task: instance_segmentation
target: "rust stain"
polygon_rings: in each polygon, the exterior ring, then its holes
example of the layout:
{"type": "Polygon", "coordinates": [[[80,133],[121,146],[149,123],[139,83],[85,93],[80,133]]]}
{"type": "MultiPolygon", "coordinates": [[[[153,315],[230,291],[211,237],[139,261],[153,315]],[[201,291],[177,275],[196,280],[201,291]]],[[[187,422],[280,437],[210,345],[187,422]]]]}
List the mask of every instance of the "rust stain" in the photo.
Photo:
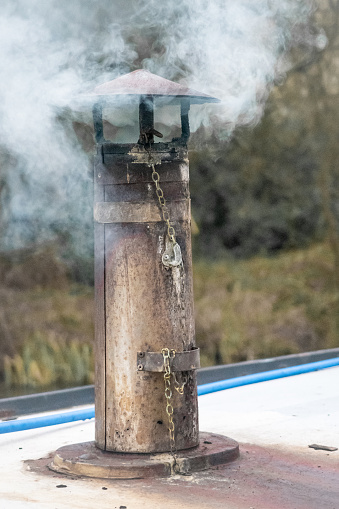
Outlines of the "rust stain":
{"type": "MultiPolygon", "coordinates": [[[[169,478],[137,479],[123,481],[126,488],[126,506],[134,506],[132,502],[136,496],[140,501],[140,506],[154,508],[160,507],[206,509],[337,509],[339,497],[339,462],[337,456],[326,451],[294,450],[280,450],[273,447],[260,447],[250,444],[240,444],[241,453],[240,458],[227,465],[215,467],[205,471],[194,473],[188,476],[177,475],[169,478]]],[[[51,477],[57,475],[46,468],[51,459],[51,454],[48,458],[26,461],[32,472],[51,477]]],[[[109,489],[108,493],[114,494],[118,483],[114,480],[105,480],[105,486],[109,489]]],[[[86,488],[101,486],[102,481],[90,480],[86,488]]],[[[140,455],[134,455],[137,460],[140,455]]]]}
{"type": "Polygon", "coordinates": [[[178,507],[189,507],[190,496],[194,497],[196,509],[337,509],[339,505],[339,467],[338,460],[333,460],[334,456],[327,456],[325,451],[311,455],[260,447],[248,444],[240,444],[241,457],[230,464],[195,473],[188,477],[177,476],[169,479],[163,479],[135,481],[130,485],[130,489],[138,490],[142,489],[152,496],[154,501],[165,494],[168,500],[178,507]]]}
{"type": "MultiPolygon", "coordinates": [[[[102,415],[97,411],[97,422],[104,417],[106,425],[106,450],[143,453],[169,451],[167,425],[159,426],[158,421],[166,422],[164,387],[163,377],[156,373],[142,375],[136,369],[137,352],[142,351],[160,352],[164,345],[179,352],[190,349],[194,344],[193,292],[191,270],[190,226],[188,218],[183,217],[176,228],[177,236],[183,253],[184,267],[176,272],[175,283],[172,273],[164,268],[161,261],[165,228],[162,222],[149,223],[144,217],[139,217],[137,222],[110,223],[105,225],[105,253],[101,269],[105,277],[105,319],[106,325],[105,390],[106,412],[102,415]]],[[[121,193],[121,185],[128,187],[125,203],[134,209],[140,201],[154,206],[154,193],[150,193],[150,170],[143,165],[136,171],[126,159],[112,153],[107,155],[105,166],[105,182],[99,185],[109,189],[99,195],[104,195],[106,203],[114,202],[114,192],[121,193]],[[131,184],[126,185],[126,175],[131,184]]],[[[175,417],[178,423],[177,446],[178,451],[197,445],[197,416],[196,377],[189,377],[186,396],[174,397],[175,417]]],[[[186,170],[187,179],[178,182],[178,162],[169,162],[161,168],[161,179],[169,184],[168,205],[176,207],[176,193],[188,195],[188,166],[186,170]]]]}

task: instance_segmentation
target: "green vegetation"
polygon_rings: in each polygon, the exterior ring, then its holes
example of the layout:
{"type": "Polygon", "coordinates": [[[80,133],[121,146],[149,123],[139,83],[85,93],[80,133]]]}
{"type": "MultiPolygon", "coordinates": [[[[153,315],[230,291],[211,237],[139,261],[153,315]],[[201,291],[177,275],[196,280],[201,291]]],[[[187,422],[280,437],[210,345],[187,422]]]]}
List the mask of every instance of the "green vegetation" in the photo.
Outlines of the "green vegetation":
{"type": "Polygon", "coordinates": [[[89,383],[93,382],[93,287],[72,283],[73,272],[55,255],[55,246],[46,246],[34,252],[11,253],[11,257],[0,259],[0,377],[9,386],[35,387],[39,388],[54,385],[60,386],[89,383]]]}
{"type": "Polygon", "coordinates": [[[204,257],[213,255],[217,258],[231,255],[237,258],[246,258],[265,253],[273,254],[286,250],[302,248],[327,238],[334,255],[335,276],[339,288],[339,209],[338,205],[339,187],[339,68],[337,64],[339,13],[339,0],[329,2],[317,1],[313,21],[316,33],[320,34],[319,45],[310,46],[306,43],[289,53],[285,80],[273,87],[266,103],[264,114],[257,126],[238,127],[228,140],[226,127],[225,141],[220,141],[220,130],[201,127],[198,131],[192,134],[190,154],[192,209],[200,234],[195,240],[195,250],[204,257]]]}
{"type": "MultiPolygon", "coordinates": [[[[339,346],[338,321],[339,296],[334,281],[334,267],[333,254],[325,242],[308,248],[286,252],[274,257],[258,256],[248,260],[199,261],[194,264],[194,282],[197,342],[201,349],[203,366],[274,356],[339,346]]],[[[34,271],[31,271],[31,288],[13,288],[13,280],[1,289],[0,354],[0,375],[8,387],[32,387],[39,389],[55,384],[59,386],[92,383],[94,370],[93,353],[93,287],[69,283],[66,278],[60,278],[60,288],[55,280],[42,281],[39,274],[39,284],[34,283],[34,271]]],[[[16,286],[20,279],[18,266],[15,266],[16,286]]],[[[49,264],[58,264],[48,251],[49,264]]],[[[12,269],[7,266],[7,276],[12,269]]]]}
{"type": "Polygon", "coordinates": [[[339,295],[334,284],[333,269],[333,254],[326,244],[317,244],[307,249],[291,251],[271,258],[258,256],[249,260],[218,262],[214,263],[204,262],[197,263],[194,268],[196,323],[197,341],[202,350],[202,365],[209,365],[227,363],[334,347],[339,346],[337,315],[339,304],[339,295]]]}
{"type": "MultiPolygon", "coordinates": [[[[194,278],[197,342],[201,348],[203,366],[339,346],[339,143],[339,82],[338,49],[339,1],[319,2],[312,21],[318,44],[306,40],[288,54],[286,61],[286,78],[271,89],[262,120],[255,126],[241,126],[234,130],[216,119],[212,127],[201,126],[190,138],[190,154],[192,209],[198,233],[192,241],[195,255],[194,278]]],[[[90,179],[83,184],[59,181],[67,192],[55,195],[60,210],[55,217],[45,204],[36,208],[39,220],[12,221],[8,210],[13,201],[9,179],[16,175],[24,187],[27,169],[24,162],[16,160],[16,155],[4,150],[0,153],[0,239],[2,247],[9,249],[24,239],[32,246],[32,251],[11,252],[0,260],[0,378],[10,385],[43,387],[53,383],[63,384],[86,383],[92,380],[93,308],[93,260],[91,256],[93,245],[90,179]],[[39,248],[44,239],[54,239],[54,246],[39,248]],[[74,194],[76,188],[86,202],[82,208],[74,194]]],[[[66,124],[68,138],[76,136],[88,155],[94,151],[93,126],[78,121],[69,126],[60,110],[60,122],[66,124]]],[[[147,34],[141,34],[137,45],[144,53],[138,63],[151,51],[152,41],[147,34]]],[[[47,195],[38,190],[48,203],[53,197],[53,183],[48,179],[47,195]]],[[[27,182],[27,198],[23,187],[25,202],[33,199],[27,182]]]]}
{"type": "Polygon", "coordinates": [[[54,337],[51,333],[45,337],[39,334],[34,335],[24,342],[20,349],[19,353],[15,354],[13,358],[7,355],[4,356],[4,378],[6,386],[36,387],[41,388],[46,386],[57,385],[60,387],[77,384],[81,385],[93,383],[94,379],[94,370],[93,351],[92,344],[82,343],[72,340],[68,343],[61,337],[54,337]]]}

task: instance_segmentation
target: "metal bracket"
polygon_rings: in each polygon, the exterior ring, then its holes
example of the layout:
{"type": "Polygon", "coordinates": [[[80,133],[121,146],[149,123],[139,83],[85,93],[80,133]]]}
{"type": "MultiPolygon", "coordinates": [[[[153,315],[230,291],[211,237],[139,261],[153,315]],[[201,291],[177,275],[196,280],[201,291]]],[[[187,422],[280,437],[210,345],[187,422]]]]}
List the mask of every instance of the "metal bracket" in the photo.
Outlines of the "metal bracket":
{"type": "MultiPolygon", "coordinates": [[[[176,352],[174,358],[170,360],[171,372],[180,372],[194,370],[200,367],[200,348],[195,348],[189,351],[176,352]]],[[[137,352],[137,371],[164,372],[164,365],[163,354],[160,352],[137,352]]]]}

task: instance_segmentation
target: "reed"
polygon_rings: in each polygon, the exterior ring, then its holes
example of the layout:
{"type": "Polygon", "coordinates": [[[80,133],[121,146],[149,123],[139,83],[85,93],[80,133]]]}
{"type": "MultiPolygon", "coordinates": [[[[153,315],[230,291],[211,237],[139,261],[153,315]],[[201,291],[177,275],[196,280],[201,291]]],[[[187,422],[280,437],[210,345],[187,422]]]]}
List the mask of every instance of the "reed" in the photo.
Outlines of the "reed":
{"type": "Polygon", "coordinates": [[[52,333],[45,335],[37,333],[27,339],[18,352],[12,358],[8,355],[4,355],[4,377],[6,385],[10,387],[44,387],[54,385],[64,386],[71,385],[80,385],[93,383],[94,377],[94,372],[93,349],[91,344],[81,343],[75,340],[67,341],[63,338],[52,333]]]}
{"type": "MultiPolygon", "coordinates": [[[[339,346],[339,295],[335,285],[333,254],[326,243],[312,245],[306,249],[286,252],[274,257],[259,256],[246,260],[236,260],[228,259],[217,262],[201,260],[194,263],[194,287],[197,343],[201,350],[202,366],[242,361],[339,346]]],[[[0,374],[8,387],[34,387],[62,386],[92,383],[94,370],[93,353],[94,328],[93,323],[93,288],[69,283],[59,288],[37,286],[25,289],[1,286],[0,294],[0,374]]]]}

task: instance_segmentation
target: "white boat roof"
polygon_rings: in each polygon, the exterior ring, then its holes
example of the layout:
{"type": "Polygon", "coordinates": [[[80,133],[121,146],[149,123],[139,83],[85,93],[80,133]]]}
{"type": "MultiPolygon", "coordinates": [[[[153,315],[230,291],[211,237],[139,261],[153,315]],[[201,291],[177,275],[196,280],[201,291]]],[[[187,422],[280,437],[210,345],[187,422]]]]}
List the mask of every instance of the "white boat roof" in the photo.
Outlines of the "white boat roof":
{"type": "Polygon", "coordinates": [[[200,430],[229,436],[240,443],[241,454],[239,459],[216,470],[195,473],[187,477],[177,476],[165,479],[107,480],[66,477],[43,469],[39,472],[32,470],[25,461],[42,458],[52,454],[58,448],[68,444],[94,440],[94,421],[86,421],[0,435],[0,493],[1,507],[8,509],[72,509],[119,508],[136,509],[165,508],[226,509],[333,509],[339,506],[339,451],[314,450],[308,446],[315,443],[339,448],[339,366],[315,372],[230,389],[199,397],[200,430]]]}

